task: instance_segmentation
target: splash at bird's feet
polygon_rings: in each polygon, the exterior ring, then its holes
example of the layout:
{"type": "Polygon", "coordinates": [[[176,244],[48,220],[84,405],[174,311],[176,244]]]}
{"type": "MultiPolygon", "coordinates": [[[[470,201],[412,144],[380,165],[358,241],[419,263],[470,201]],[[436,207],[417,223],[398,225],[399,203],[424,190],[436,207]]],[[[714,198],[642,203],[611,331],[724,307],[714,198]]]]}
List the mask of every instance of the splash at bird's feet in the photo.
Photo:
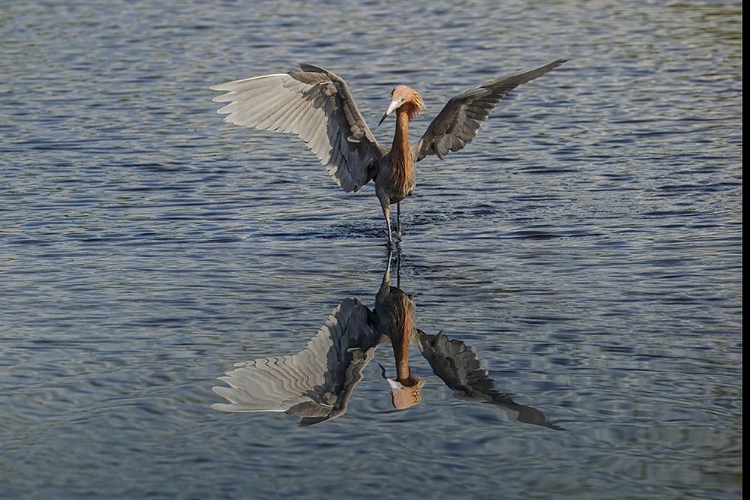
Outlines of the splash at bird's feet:
{"type": "Polygon", "coordinates": [[[400,245],[402,240],[400,236],[395,235],[388,239],[387,238],[385,245],[387,250],[390,252],[400,253],[401,249],[400,245]]]}

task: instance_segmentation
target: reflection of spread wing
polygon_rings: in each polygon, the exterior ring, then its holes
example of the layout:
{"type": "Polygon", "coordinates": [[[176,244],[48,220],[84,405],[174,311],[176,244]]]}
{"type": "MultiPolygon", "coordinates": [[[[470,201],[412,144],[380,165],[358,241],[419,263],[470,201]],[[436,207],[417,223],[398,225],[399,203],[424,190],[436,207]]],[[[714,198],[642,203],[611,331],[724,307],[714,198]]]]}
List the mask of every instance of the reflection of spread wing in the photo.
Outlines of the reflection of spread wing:
{"type": "Polygon", "coordinates": [[[474,353],[468,347],[465,343],[457,339],[449,339],[445,333],[441,331],[436,335],[428,335],[418,329],[419,343],[423,355],[429,362],[435,374],[443,380],[457,398],[496,405],[511,413],[514,418],[520,422],[538,425],[558,430],[563,429],[547,421],[543,413],[532,407],[515,403],[508,394],[498,391],[487,370],[482,368],[474,353]]]}
{"type": "Polygon", "coordinates": [[[213,404],[212,409],[228,412],[285,412],[301,418],[300,425],[310,425],[337,417],[345,413],[352,391],[362,377],[361,372],[372,357],[379,337],[373,330],[368,319],[371,311],[356,299],[345,299],[332,313],[324,325],[304,350],[294,355],[268,358],[236,364],[236,369],[219,378],[231,387],[213,387],[214,392],[228,400],[228,404],[213,404]]]}

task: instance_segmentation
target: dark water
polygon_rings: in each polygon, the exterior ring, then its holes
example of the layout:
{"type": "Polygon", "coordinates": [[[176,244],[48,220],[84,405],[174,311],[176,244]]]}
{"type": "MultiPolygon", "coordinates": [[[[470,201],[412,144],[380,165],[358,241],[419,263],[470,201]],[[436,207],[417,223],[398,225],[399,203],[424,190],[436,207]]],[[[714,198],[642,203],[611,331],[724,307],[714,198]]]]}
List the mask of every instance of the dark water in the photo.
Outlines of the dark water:
{"type": "MultiPolygon", "coordinates": [[[[5,498],[573,498],[739,498],[742,493],[742,6],[740,2],[592,2],[475,2],[459,7],[454,3],[306,2],[3,2],[0,17],[0,495],[5,498]],[[419,328],[434,335],[439,329],[471,346],[498,386],[518,403],[535,407],[566,432],[520,423],[497,407],[455,399],[414,349],[413,370],[426,381],[420,405],[396,412],[377,364],[369,364],[343,417],[303,429],[286,414],[227,414],[214,411],[216,378],[239,361],[298,352],[343,299],[354,296],[372,308],[385,265],[384,224],[371,185],[354,196],[341,192],[300,140],[223,124],[207,87],[227,80],[294,69],[302,60],[327,67],[346,78],[367,121],[374,127],[395,84],[409,84],[421,92],[428,109],[411,129],[417,137],[453,93],[488,78],[567,56],[566,65],[519,89],[498,107],[470,146],[442,162],[432,157],[418,164],[418,192],[402,204],[405,227],[400,286],[415,298],[419,328]]],[[[378,349],[374,360],[393,370],[389,349],[378,349]]],[[[380,142],[389,142],[392,120],[374,131],[380,142]]]]}

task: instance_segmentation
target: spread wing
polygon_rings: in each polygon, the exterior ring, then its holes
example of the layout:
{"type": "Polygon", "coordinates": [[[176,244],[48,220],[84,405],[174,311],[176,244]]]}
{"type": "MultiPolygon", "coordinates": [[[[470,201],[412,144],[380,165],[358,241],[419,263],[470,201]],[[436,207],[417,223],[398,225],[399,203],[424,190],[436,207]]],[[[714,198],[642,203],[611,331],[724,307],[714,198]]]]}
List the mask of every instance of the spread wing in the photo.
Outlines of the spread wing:
{"type": "Polygon", "coordinates": [[[226,412],[285,412],[301,418],[300,425],[309,425],[338,417],[345,412],[353,390],[362,377],[362,371],[373,355],[380,336],[372,330],[368,317],[371,313],[368,308],[355,299],[345,299],[332,313],[324,325],[304,350],[294,355],[237,363],[235,369],[219,379],[227,383],[229,387],[217,386],[212,390],[230,402],[213,404],[211,408],[226,412]]]}
{"type": "Polygon", "coordinates": [[[214,86],[210,89],[227,92],[212,99],[217,102],[230,102],[217,112],[228,115],[224,120],[238,125],[295,134],[302,138],[325,166],[332,178],[347,192],[356,191],[373,177],[376,163],[384,153],[364,121],[344,80],[331,72],[312,65],[300,64],[302,71],[283,74],[274,74],[239,80],[214,86]]]}
{"type": "Polygon", "coordinates": [[[518,86],[537,78],[564,63],[567,59],[560,59],[542,66],[517,73],[503,76],[468,89],[451,98],[435,119],[431,123],[419,142],[414,147],[418,161],[431,154],[436,154],[441,160],[450,151],[456,152],[464,148],[475,136],[482,122],[486,120],[494,107],[512,90],[518,86]]]}
{"type": "Polygon", "coordinates": [[[498,390],[495,386],[495,382],[489,375],[488,371],[482,367],[475,354],[465,343],[457,339],[449,339],[445,333],[441,331],[436,335],[429,335],[417,329],[421,352],[432,367],[434,373],[452,390],[455,397],[472,401],[492,404],[502,408],[511,414],[513,418],[520,422],[538,425],[558,430],[564,429],[549,422],[541,411],[535,408],[514,402],[509,395],[498,390]]]}

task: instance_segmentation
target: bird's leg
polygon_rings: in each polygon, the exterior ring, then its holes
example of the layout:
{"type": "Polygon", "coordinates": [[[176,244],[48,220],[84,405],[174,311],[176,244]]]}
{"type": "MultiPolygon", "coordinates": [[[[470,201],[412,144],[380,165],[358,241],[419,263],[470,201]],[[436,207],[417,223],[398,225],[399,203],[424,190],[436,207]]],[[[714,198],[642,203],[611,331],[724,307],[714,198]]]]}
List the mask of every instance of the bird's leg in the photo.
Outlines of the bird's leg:
{"type": "Polygon", "coordinates": [[[390,286],[391,272],[391,264],[393,256],[393,254],[392,250],[390,251],[389,251],[387,267],[383,278],[383,282],[386,286],[390,286]]]}
{"type": "Polygon", "coordinates": [[[397,275],[397,287],[400,288],[400,276],[401,260],[401,256],[400,251],[396,256],[396,263],[397,271],[396,269],[397,275]]]}
{"type": "Polygon", "coordinates": [[[401,238],[402,234],[402,229],[400,219],[400,202],[397,202],[397,227],[396,229],[397,237],[401,238]]]}
{"type": "Polygon", "coordinates": [[[380,202],[383,213],[387,223],[388,235],[388,246],[390,249],[393,243],[390,215],[390,200],[388,196],[384,190],[376,190],[376,194],[380,202]]]}
{"type": "MultiPolygon", "coordinates": [[[[376,296],[376,304],[385,304],[387,301],[390,293],[391,267],[392,251],[389,250],[388,261],[385,273],[381,282],[381,286],[376,296]]],[[[381,306],[376,305],[376,309],[381,306]]]]}

